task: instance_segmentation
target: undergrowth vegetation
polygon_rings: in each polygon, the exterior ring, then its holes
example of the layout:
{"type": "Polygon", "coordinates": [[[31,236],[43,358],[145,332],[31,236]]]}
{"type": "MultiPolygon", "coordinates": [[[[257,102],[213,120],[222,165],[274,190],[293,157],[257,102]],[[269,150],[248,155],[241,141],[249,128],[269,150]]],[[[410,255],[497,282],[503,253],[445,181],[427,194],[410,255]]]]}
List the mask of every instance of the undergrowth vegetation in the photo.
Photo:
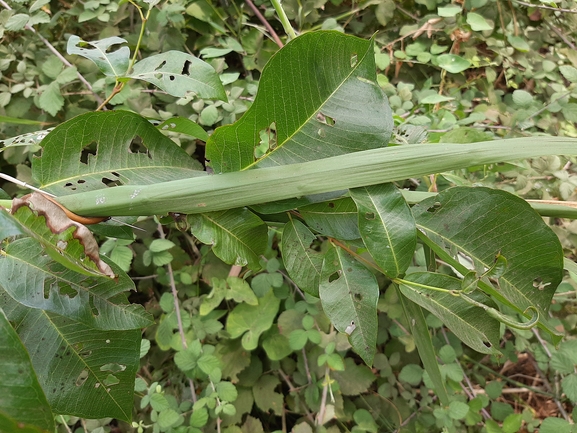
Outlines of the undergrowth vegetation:
{"type": "MultiPolygon", "coordinates": [[[[577,225],[574,210],[550,202],[577,202],[577,140],[553,141],[551,137],[577,138],[577,102],[577,4],[573,1],[468,0],[368,1],[329,0],[243,1],[10,1],[0,0],[0,171],[27,184],[1,183],[0,203],[14,212],[0,214],[0,347],[10,347],[31,370],[29,386],[46,412],[26,411],[0,394],[0,431],[218,433],[306,432],[572,432],[577,418],[577,310],[577,225]],[[138,229],[112,222],[92,226],[103,258],[96,266],[63,246],[76,242],[69,225],[57,234],[36,224],[39,203],[10,204],[10,199],[28,192],[25,185],[36,185],[77,213],[116,217],[138,229]],[[400,171],[365,183],[353,180],[369,168],[345,164],[357,154],[382,150],[390,141],[392,150],[412,155],[408,162],[391,154],[400,171]],[[189,179],[190,196],[172,197],[172,190],[152,190],[145,203],[130,202],[139,194],[125,188],[189,179]],[[471,145],[458,160],[432,155],[430,143],[471,145]],[[109,215],[88,207],[102,189],[111,190],[109,215]],[[303,164],[287,183],[273,175],[298,162],[303,164]],[[497,157],[481,159],[478,149],[498,152],[498,145],[482,143],[505,139],[497,157]],[[319,146],[291,147],[300,135],[319,140],[319,146]],[[300,110],[319,92],[322,110],[300,110]],[[341,83],[358,86],[340,99],[341,83]],[[43,266],[57,276],[52,280],[35,272],[43,266]],[[274,174],[264,180],[249,177],[260,170],[274,174]],[[314,173],[325,169],[336,188],[314,173]],[[224,186],[202,189],[210,177],[224,186]],[[339,287],[346,272],[354,273],[351,282],[339,287]],[[399,254],[392,260],[382,251],[385,246],[399,254]],[[344,150],[327,146],[333,138],[344,150]],[[378,215],[390,219],[375,226],[378,215]],[[346,67],[354,69],[353,85],[346,67]],[[89,383],[95,394],[81,390],[89,383]],[[333,163],[344,169],[330,172],[333,163]]],[[[4,368],[0,389],[6,391],[12,372],[4,368]]]]}

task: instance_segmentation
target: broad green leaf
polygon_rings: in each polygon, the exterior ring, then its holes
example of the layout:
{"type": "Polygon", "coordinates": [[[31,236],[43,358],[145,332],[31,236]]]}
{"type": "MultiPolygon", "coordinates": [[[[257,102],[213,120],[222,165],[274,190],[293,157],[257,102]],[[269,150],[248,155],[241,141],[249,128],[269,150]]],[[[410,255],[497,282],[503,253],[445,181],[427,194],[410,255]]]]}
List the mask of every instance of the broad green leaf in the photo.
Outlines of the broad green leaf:
{"type": "MultiPolygon", "coordinates": [[[[41,388],[31,363],[28,353],[0,307],[0,413],[4,413],[20,423],[26,423],[50,431],[54,430],[54,419],[51,409],[41,388]]],[[[2,428],[0,420],[0,431],[9,431],[2,428]]]]}
{"type": "Polygon", "coordinates": [[[273,361],[278,361],[284,358],[289,355],[293,352],[289,343],[289,339],[283,335],[279,333],[278,327],[272,327],[262,342],[262,346],[266,353],[268,358],[273,361]]]}
{"type": "Polygon", "coordinates": [[[42,141],[43,150],[42,157],[33,161],[33,175],[40,183],[42,187],[59,196],[79,192],[105,188],[109,184],[148,184],[181,178],[188,178],[205,174],[198,163],[188,156],[188,154],[141,116],[127,111],[109,111],[83,114],[59,125],[42,141]]]}
{"type": "Polygon", "coordinates": [[[563,65],[559,67],[559,70],[565,79],[572,83],[577,83],[577,70],[575,67],[568,65],[563,65]]]}
{"type": "Polygon", "coordinates": [[[331,372],[331,378],[335,379],[339,384],[342,395],[355,396],[367,392],[372,382],[376,381],[377,377],[366,365],[357,365],[352,357],[346,357],[344,361],[345,368],[344,371],[335,371],[331,372]]]}
{"type": "Polygon", "coordinates": [[[28,352],[38,379],[52,409],[56,413],[69,414],[85,418],[115,417],[129,422],[132,414],[135,375],[139,367],[139,355],[141,335],[141,330],[108,331],[91,328],[81,323],[43,310],[27,308],[13,301],[0,287],[0,306],[4,311],[9,320],[15,323],[15,329],[28,352]]]}
{"type": "Polygon", "coordinates": [[[451,54],[443,54],[439,56],[438,55],[437,60],[438,66],[450,73],[459,73],[464,71],[470,67],[471,63],[467,60],[457,55],[451,54]]]}
{"type": "Polygon", "coordinates": [[[462,11],[462,7],[456,4],[449,4],[449,5],[441,7],[440,5],[437,9],[437,12],[440,17],[452,17],[456,15],[462,11]]]}
{"type": "Polygon", "coordinates": [[[127,303],[126,291],[134,290],[134,284],[128,276],[118,269],[114,269],[118,275],[117,281],[106,277],[88,277],[66,268],[55,262],[45,255],[40,244],[30,238],[23,238],[10,243],[3,251],[3,258],[0,262],[0,285],[16,301],[31,308],[50,311],[83,324],[82,326],[104,330],[124,330],[140,328],[151,324],[151,318],[141,305],[127,303]]]}
{"type": "Polygon", "coordinates": [[[6,30],[16,32],[22,30],[27,24],[30,17],[26,14],[14,14],[7,21],[4,26],[6,30]]]}
{"type": "Polygon", "coordinates": [[[508,42],[517,50],[524,53],[529,52],[531,48],[530,47],[526,40],[523,37],[510,34],[507,37],[508,42]]]}
{"type": "Polygon", "coordinates": [[[124,46],[112,51],[111,46],[128,43],[125,39],[115,36],[92,42],[85,41],[73,34],[68,40],[67,47],[67,53],[79,55],[88,59],[95,63],[102,73],[108,76],[117,77],[121,77],[126,74],[129,64],[130,51],[128,47],[124,46]]]}
{"type": "Polygon", "coordinates": [[[208,135],[206,131],[199,125],[192,121],[186,118],[180,117],[176,117],[167,120],[158,125],[157,128],[165,132],[171,132],[185,134],[199,139],[203,141],[208,141],[208,135]]]}
{"type": "Polygon", "coordinates": [[[527,91],[518,89],[514,91],[512,96],[513,102],[517,105],[521,107],[528,107],[532,104],[533,100],[533,96],[528,92],[527,91]]]}
{"type": "Polygon", "coordinates": [[[368,41],[334,31],[308,32],[291,41],[271,58],[264,69],[259,84],[259,91],[252,106],[236,124],[219,127],[207,142],[207,155],[216,173],[236,171],[251,167],[266,167],[314,160],[364,150],[387,146],[393,126],[391,112],[385,95],[376,82],[376,71],[373,46],[373,41],[368,41]],[[258,158],[255,152],[261,141],[261,132],[269,138],[269,145],[258,158]]]}
{"type": "Polygon", "coordinates": [[[56,81],[52,81],[43,91],[38,100],[38,105],[41,109],[46,111],[53,116],[56,116],[57,114],[64,105],[64,98],[60,91],[60,85],[56,81]]]}
{"type": "Polygon", "coordinates": [[[472,31],[482,31],[491,30],[495,27],[489,22],[481,15],[473,12],[467,13],[466,21],[471,27],[472,31]]]}
{"type": "Polygon", "coordinates": [[[420,102],[423,104],[437,104],[443,102],[445,102],[456,99],[454,98],[438,94],[432,94],[423,98],[420,102]]]}
{"type": "Polygon", "coordinates": [[[178,51],[169,51],[156,55],[150,56],[136,63],[127,77],[147,81],[173,96],[182,97],[189,93],[195,93],[199,98],[227,100],[226,93],[214,68],[207,63],[189,54],[178,51]]]}
{"type": "MultiPolygon", "coordinates": [[[[275,414],[280,415],[283,409],[283,395],[274,391],[280,383],[280,381],[276,376],[268,375],[263,375],[258,380],[252,389],[255,402],[259,409],[265,412],[273,411],[275,414]]],[[[255,430],[247,430],[251,432],[255,430]]]]}
{"type": "Polygon", "coordinates": [[[357,208],[354,202],[349,198],[343,198],[299,207],[299,211],[309,227],[314,230],[323,235],[333,237],[342,240],[353,240],[361,237],[358,226],[357,208]]]}
{"type": "Polygon", "coordinates": [[[280,305],[280,300],[275,297],[274,293],[271,289],[264,297],[259,298],[259,304],[254,306],[246,304],[241,304],[235,307],[229,314],[227,319],[226,328],[232,338],[236,338],[243,335],[242,342],[243,348],[248,351],[253,350],[258,346],[258,342],[260,335],[271,327],[280,305]]]}
{"type": "Polygon", "coordinates": [[[231,299],[238,303],[245,303],[251,305],[258,305],[258,299],[248,283],[244,279],[237,277],[228,277],[226,281],[229,288],[226,293],[226,298],[227,300],[231,299]]]}
{"type": "Polygon", "coordinates": [[[541,217],[522,199],[504,191],[482,188],[455,187],[441,193],[435,197],[422,201],[412,209],[418,228],[435,242],[454,254],[458,251],[471,261],[479,275],[489,269],[498,255],[504,256],[508,265],[498,282],[498,288],[490,295],[500,297],[513,305],[522,312],[532,305],[537,308],[542,318],[546,317],[554,293],[562,278],[563,270],[563,252],[557,236],[543,221],[541,217]]]}
{"type": "Polygon", "coordinates": [[[257,270],[261,269],[260,256],[264,253],[268,241],[266,224],[257,216],[245,208],[187,216],[191,229],[192,234],[205,244],[212,245],[215,255],[226,263],[242,266],[248,266],[252,269],[257,270]]]}
{"type": "Polygon", "coordinates": [[[401,193],[393,183],[358,188],[350,190],[351,196],[355,202],[358,209],[358,224],[362,239],[369,252],[382,271],[390,278],[395,278],[405,272],[412,262],[417,240],[415,222],[410,209],[401,193]]]}
{"type": "Polygon", "coordinates": [[[323,259],[323,254],[312,249],[311,245],[316,237],[304,224],[297,220],[292,219],[284,225],[282,237],[282,245],[281,245],[283,261],[287,271],[292,280],[303,290],[312,295],[318,297],[318,293],[323,259]]]}
{"type": "Polygon", "coordinates": [[[371,365],[376,351],[377,327],[377,304],[379,296],[379,288],[375,276],[366,268],[347,253],[339,248],[332,247],[326,254],[322,269],[321,281],[319,289],[319,294],[324,311],[339,332],[344,332],[351,329],[349,339],[353,348],[361,357],[367,365],[371,365]]]}
{"type": "Polygon", "coordinates": [[[461,280],[447,275],[434,273],[422,272],[407,275],[400,284],[400,289],[403,295],[435,315],[458,337],[466,344],[481,353],[498,354],[499,340],[499,322],[488,315],[482,308],[472,305],[461,298],[450,293],[434,290],[434,288],[461,291],[461,280]]]}

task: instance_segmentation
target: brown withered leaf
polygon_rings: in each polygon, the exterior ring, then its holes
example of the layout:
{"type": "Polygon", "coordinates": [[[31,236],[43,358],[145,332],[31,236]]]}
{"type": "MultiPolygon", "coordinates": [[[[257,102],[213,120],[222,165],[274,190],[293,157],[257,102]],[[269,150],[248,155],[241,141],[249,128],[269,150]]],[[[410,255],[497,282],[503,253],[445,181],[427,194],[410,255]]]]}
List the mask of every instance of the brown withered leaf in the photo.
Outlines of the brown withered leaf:
{"type": "MultiPolygon", "coordinates": [[[[69,247],[68,241],[77,240],[83,248],[85,256],[94,263],[100,273],[111,278],[115,278],[115,275],[110,266],[100,259],[98,245],[89,229],[85,226],[70,219],[66,214],[64,210],[41,193],[35,192],[19,198],[13,199],[11,213],[14,215],[21,207],[25,206],[31,209],[35,215],[44,217],[48,228],[53,235],[59,235],[53,247],[57,250],[62,251],[69,247]],[[71,238],[66,237],[62,238],[59,237],[67,231],[71,232],[71,238]]],[[[83,259],[81,256],[78,261],[82,263],[83,259]]],[[[45,237],[41,243],[46,244],[45,237]]]]}

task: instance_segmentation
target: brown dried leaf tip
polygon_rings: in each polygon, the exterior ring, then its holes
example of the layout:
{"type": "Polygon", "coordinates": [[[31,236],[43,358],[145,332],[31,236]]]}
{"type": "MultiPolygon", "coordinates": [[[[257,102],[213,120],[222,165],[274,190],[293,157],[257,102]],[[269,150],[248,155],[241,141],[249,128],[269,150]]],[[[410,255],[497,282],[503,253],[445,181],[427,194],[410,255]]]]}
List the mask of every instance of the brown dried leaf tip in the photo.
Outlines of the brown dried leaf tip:
{"type": "Polygon", "coordinates": [[[26,206],[33,210],[33,212],[39,216],[44,216],[46,221],[47,226],[52,233],[56,235],[65,231],[71,227],[75,227],[73,234],[74,239],[77,239],[83,247],[85,255],[96,264],[97,268],[102,274],[111,278],[116,277],[110,266],[100,259],[98,245],[92,234],[88,228],[81,224],[70,219],[66,214],[65,210],[46,196],[37,192],[18,198],[13,199],[11,213],[14,214],[21,206],[26,206]]]}

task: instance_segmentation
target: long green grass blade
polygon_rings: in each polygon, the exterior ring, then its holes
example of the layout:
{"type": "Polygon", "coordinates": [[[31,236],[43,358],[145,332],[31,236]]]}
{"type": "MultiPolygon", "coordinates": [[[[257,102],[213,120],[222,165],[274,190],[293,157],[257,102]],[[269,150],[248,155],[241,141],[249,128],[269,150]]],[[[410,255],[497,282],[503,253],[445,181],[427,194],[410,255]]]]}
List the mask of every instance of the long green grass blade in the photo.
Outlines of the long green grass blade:
{"type": "Polygon", "coordinates": [[[436,357],[431,337],[429,333],[423,312],[421,307],[405,297],[397,287],[397,294],[402,305],[421,360],[435,388],[435,391],[442,405],[449,406],[449,397],[436,357]]]}
{"type": "Polygon", "coordinates": [[[551,154],[568,155],[577,155],[577,140],[563,137],[533,137],[468,144],[437,144],[391,147],[365,151],[298,164],[199,177],[147,185],[128,185],[70,195],[59,199],[62,204],[76,213],[97,216],[163,214],[167,212],[198,213],[232,208],[302,196],[393,181],[476,165],[538,157],[551,154]]]}

